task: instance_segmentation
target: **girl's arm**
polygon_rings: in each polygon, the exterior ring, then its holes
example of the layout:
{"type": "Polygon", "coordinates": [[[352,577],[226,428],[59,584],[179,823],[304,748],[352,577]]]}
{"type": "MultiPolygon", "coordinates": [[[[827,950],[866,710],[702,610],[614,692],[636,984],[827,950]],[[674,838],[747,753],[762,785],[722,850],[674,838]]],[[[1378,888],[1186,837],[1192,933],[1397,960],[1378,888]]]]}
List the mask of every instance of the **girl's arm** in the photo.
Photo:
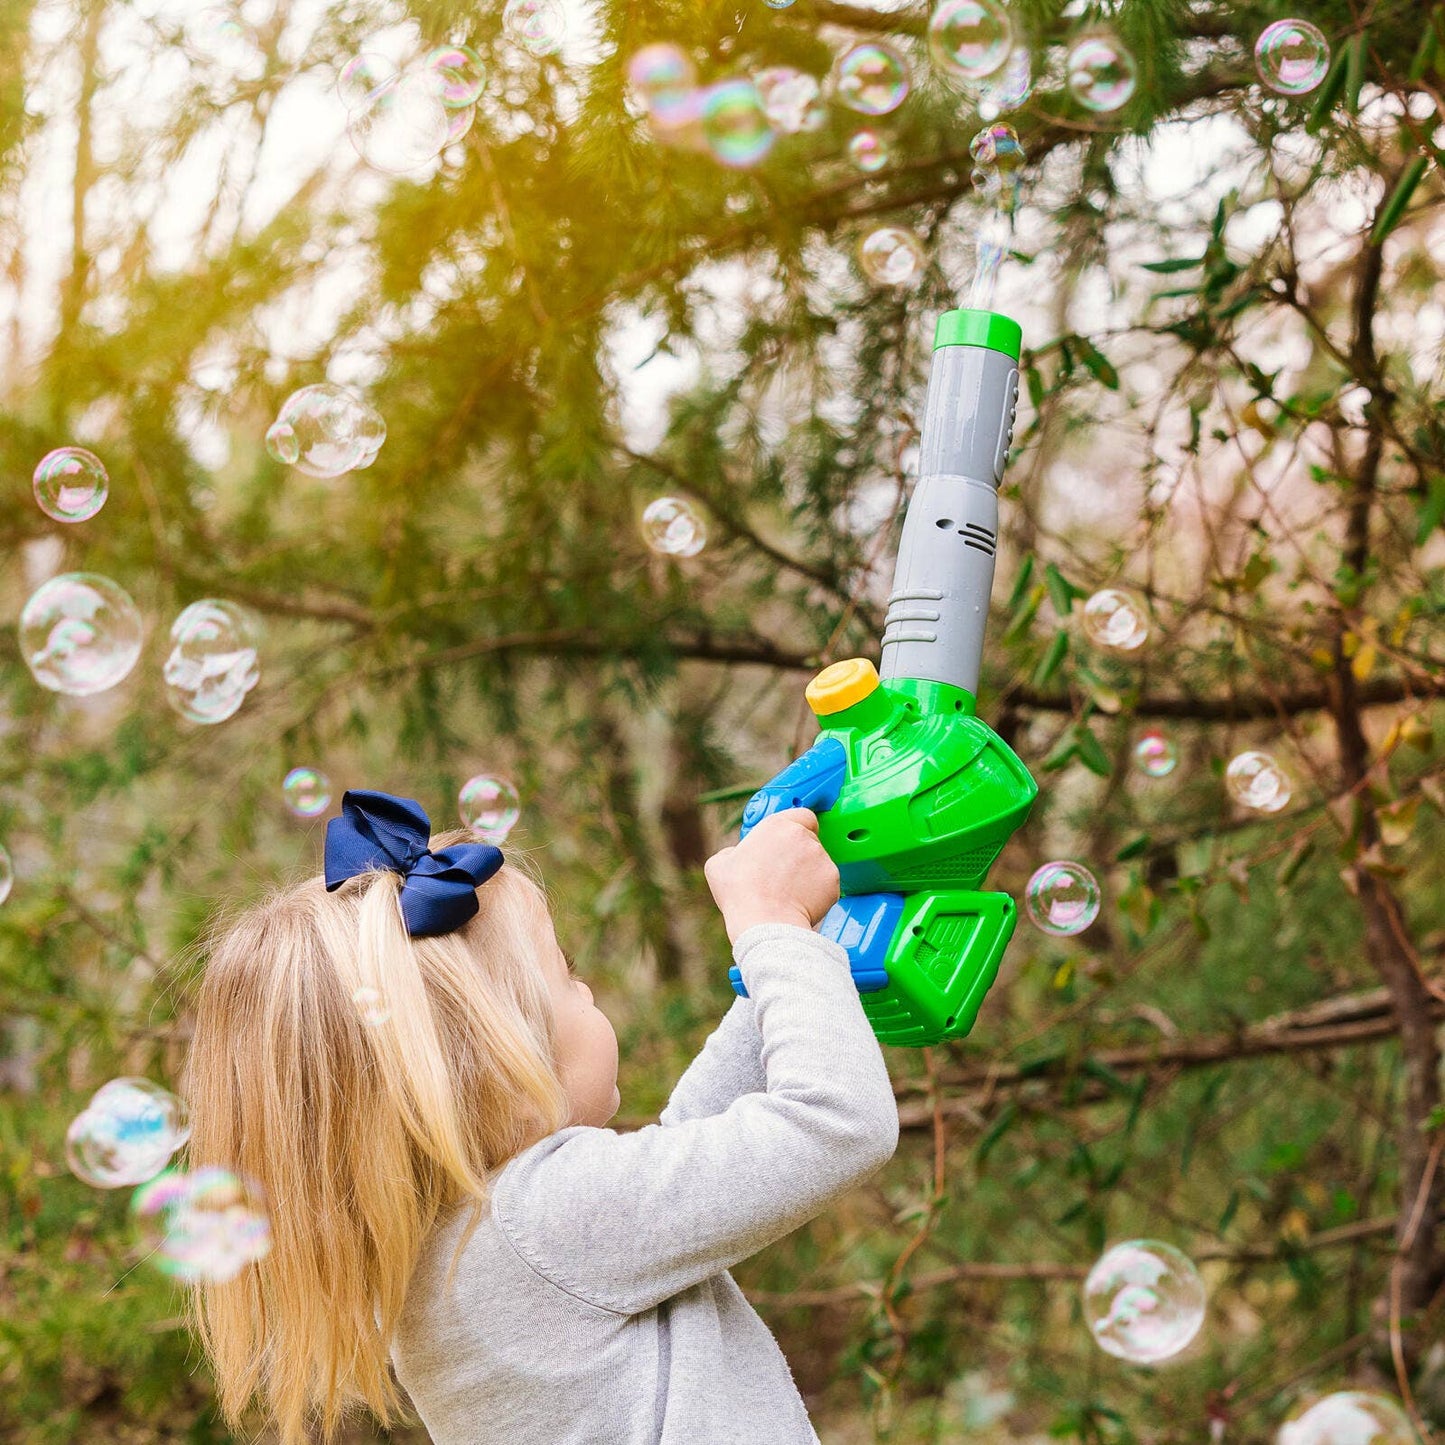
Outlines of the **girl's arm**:
{"type": "Polygon", "coordinates": [[[757,1029],[752,999],[736,997],[728,1013],[678,1080],[659,1118],[660,1125],[671,1126],[721,1113],[736,1099],[748,1093],[766,1092],[767,1079],[761,1059],[762,1039],[757,1029]]]}

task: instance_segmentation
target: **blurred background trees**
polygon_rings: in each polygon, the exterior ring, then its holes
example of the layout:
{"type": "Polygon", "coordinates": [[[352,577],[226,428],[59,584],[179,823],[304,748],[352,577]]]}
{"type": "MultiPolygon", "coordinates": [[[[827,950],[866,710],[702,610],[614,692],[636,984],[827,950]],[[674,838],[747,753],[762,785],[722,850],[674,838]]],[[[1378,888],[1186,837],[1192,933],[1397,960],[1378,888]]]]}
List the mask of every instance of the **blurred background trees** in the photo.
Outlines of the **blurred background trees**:
{"type": "MultiPolygon", "coordinates": [[[[319,865],[321,827],[286,812],[279,783],[293,766],[419,798],[444,828],[463,780],[482,770],[514,779],[523,809],[509,846],[536,853],[558,902],[560,930],[623,1040],[623,1128],[648,1121],[730,1000],[727,947],[700,873],[754,789],[812,739],[801,688],[817,667],[876,649],[915,450],[933,323],[967,285],[982,207],[969,180],[977,98],[930,70],[923,7],[689,0],[572,9],[563,50],[539,59],[507,40],[497,6],[248,0],[229,11],[144,0],[0,1],[0,835],[18,875],[0,914],[0,1439],[224,1441],[171,1284],[142,1263],[127,1237],[125,1193],[90,1190],[64,1168],[64,1127],[100,1082],[123,1073],[174,1081],[185,1047],[199,931],[217,903],[319,865]],[[818,76],[856,39],[887,39],[913,62],[913,93],[872,122],[838,105],[748,169],[657,139],[626,87],[627,58],[659,39],[685,45],[706,82],[785,64],[818,76]],[[409,53],[451,40],[475,46],[488,70],[472,129],[431,164],[400,178],[368,169],[348,144],[336,73],[360,49],[409,53]],[[21,605],[47,576],[86,569],[116,579],[138,602],[149,634],[139,667],[112,692],[74,700],[35,685],[16,640],[21,605]],[[203,728],[169,710],[159,676],[171,619],[202,596],[242,602],[264,621],[260,684],[232,720],[203,728]],[[364,391],[389,429],[371,468],[321,482],[272,461],[261,443],[284,397],[323,378],[364,391]],[[62,527],[35,507],[28,478],[42,453],[74,443],[103,456],[113,490],[95,520],[62,527]],[[914,230],[928,259],[915,285],[871,285],[854,258],[859,238],[885,222],[914,230]],[[706,518],[708,545],[689,559],[650,552],[637,517],[660,494],[692,498],[706,518]],[[845,154],[861,123],[884,135],[890,163],[862,175],[845,154]]],[[[1445,7],[1413,1],[1013,3],[1036,89],[1014,115],[1029,167],[998,304],[1024,324],[1026,392],[1008,481],[981,710],[1041,779],[1038,805],[991,875],[1014,895],[1047,858],[1084,861],[1104,884],[1100,919],[1074,939],[1020,927],[972,1037],[926,1053],[889,1049],[905,1136],[891,1167],[847,1205],[737,1271],[782,1342],[827,1443],[1056,1436],[1091,1441],[1267,1439],[1297,1399],[1355,1382],[1412,1400],[1422,1424],[1445,1423],[1441,1018],[1445,1011],[1440,615],[1445,602],[1441,140],[1445,7]],[[1198,1260],[1212,1292],[1201,1340],[1173,1366],[1143,1371],[1102,1355],[1082,1325],[1077,1283],[1109,1240],[1165,1238],[1198,1260]],[[1061,85],[1064,47],[1092,23],[1107,23],[1139,63],[1138,91],[1120,111],[1089,113],[1061,85]],[[1261,86],[1250,53],[1261,28],[1286,13],[1318,24],[1338,61],[1317,92],[1289,98],[1261,86]],[[1099,650],[1079,629],[1083,599],[1116,583],[1148,598],[1152,634],[1137,653],[1099,650]],[[1271,751],[1295,782],[1290,806],[1267,816],[1231,803],[1223,767],[1249,746],[1271,751]],[[1173,772],[1147,777],[1132,752],[1150,726],[1178,748],[1173,772]]]]}

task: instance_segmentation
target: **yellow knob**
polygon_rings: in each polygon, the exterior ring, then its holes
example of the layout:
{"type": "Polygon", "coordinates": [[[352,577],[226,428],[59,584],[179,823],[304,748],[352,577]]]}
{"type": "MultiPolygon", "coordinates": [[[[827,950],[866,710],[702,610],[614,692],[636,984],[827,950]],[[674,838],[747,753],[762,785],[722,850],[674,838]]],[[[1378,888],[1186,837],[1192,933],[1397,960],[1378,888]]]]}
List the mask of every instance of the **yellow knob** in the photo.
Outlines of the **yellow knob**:
{"type": "Polygon", "coordinates": [[[822,717],[838,713],[870,695],[880,686],[880,679],[873,663],[865,658],[853,658],[833,664],[818,673],[805,689],[805,696],[815,715],[822,717]]]}

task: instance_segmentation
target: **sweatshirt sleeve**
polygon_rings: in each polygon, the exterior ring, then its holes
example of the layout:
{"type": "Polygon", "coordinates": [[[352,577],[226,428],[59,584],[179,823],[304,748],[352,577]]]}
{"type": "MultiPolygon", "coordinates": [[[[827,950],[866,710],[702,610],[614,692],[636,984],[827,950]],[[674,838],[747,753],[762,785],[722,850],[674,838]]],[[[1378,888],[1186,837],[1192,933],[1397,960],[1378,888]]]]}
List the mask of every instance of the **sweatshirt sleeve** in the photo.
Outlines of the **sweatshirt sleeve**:
{"type": "Polygon", "coordinates": [[[896,1149],[899,1117],[882,1050],[863,1012],[844,949],[808,930],[785,924],[759,924],[738,937],[733,953],[754,1004],[767,1091],[738,1096],[719,1114],[648,1126],[628,1134],[584,1126],[565,1128],[519,1156],[498,1178],[492,1197],[493,1218],[518,1253],[540,1276],[586,1303],[621,1314],[637,1314],[751,1256],[794,1230],[884,1165],[896,1149]]]}
{"type": "Polygon", "coordinates": [[[664,1127],[721,1113],[737,1098],[749,1093],[766,1092],[768,1082],[761,1058],[762,1038],[758,1032],[752,998],[736,997],[729,1011],[679,1079],[658,1119],[664,1127]]]}

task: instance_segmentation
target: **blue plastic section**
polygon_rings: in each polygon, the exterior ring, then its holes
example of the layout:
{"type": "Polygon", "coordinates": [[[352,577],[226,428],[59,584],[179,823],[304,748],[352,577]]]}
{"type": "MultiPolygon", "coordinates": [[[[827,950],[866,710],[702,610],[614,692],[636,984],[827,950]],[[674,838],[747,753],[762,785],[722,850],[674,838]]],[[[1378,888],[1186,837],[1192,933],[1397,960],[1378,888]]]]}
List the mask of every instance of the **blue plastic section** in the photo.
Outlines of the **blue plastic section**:
{"type": "MultiPolygon", "coordinates": [[[[817,929],[818,934],[841,944],[848,953],[853,979],[860,993],[875,992],[887,987],[889,981],[885,963],[904,905],[904,895],[895,893],[876,893],[844,897],[831,909],[817,929]]],[[[737,965],[729,969],[729,980],[736,994],[749,997],[737,965]]]]}
{"type": "Polygon", "coordinates": [[[817,813],[826,811],[836,803],[847,774],[847,754],[843,744],[836,739],[828,738],[820,741],[780,772],[750,799],[744,811],[740,829],[740,838],[746,837],[750,830],[765,818],[775,813],[798,807],[806,807],[817,813]]]}

